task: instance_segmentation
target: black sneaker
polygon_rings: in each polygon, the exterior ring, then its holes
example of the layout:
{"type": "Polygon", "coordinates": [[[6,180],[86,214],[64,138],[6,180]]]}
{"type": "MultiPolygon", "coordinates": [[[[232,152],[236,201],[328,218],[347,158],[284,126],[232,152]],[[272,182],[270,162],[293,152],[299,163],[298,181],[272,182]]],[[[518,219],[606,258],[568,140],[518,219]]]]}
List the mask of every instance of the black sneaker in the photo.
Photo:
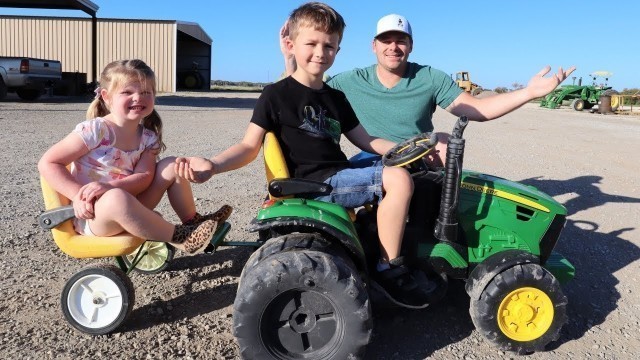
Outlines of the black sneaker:
{"type": "Polygon", "coordinates": [[[374,273],[373,277],[375,281],[373,284],[379,290],[390,300],[400,306],[416,309],[425,308],[430,304],[434,291],[437,287],[436,283],[430,281],[422,271],[417,270],[413,270],[404,265],[401,258],[395,258],[390,263],[390,269],[374,273]]]}

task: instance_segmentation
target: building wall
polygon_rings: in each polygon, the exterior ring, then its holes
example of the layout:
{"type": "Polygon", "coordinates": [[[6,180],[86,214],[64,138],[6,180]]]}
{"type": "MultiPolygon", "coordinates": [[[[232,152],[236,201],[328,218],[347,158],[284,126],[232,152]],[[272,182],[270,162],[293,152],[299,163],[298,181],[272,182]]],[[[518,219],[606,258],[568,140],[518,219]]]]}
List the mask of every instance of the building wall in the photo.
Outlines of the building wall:
{"type": "MultiPolygon", "coordinates": [[[[34,57],[62,61],[63,72],[76,72],[87,73],[88,82],[95,78],[92,72],[91,31],[91,18],[63,18],[0,16],[0,56],[34,57]]],[[[114,60],[130,58],[139,58],[146,62],[156,73],[159,92],[173,92],[176,88],[176,42],[177,24],[173,21],[134,20],[112,19],[98,19],[97,30],[97,69],[98,75],[106,64],[114,60]]]]}

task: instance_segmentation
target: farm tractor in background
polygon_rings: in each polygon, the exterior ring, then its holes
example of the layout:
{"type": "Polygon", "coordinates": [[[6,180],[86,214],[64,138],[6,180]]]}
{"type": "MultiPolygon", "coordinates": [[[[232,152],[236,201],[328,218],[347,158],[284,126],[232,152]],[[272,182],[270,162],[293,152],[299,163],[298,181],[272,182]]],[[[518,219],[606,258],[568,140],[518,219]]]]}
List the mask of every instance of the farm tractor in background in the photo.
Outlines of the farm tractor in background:
{"type": "Polygon", "coordinates": [[[472,96],[476,96],[481,94],[484,90],[479,84],[473,83],[470,79],[469,72],[465,71],[461,71],[456,73],[455,81],[458,86],[466,92],[471,94],[472,96]]]}
{"type": "Polygon", "coordinates": [[[615,112],[618,108],[620,101],[618,96],[618,92],[607,86],[608,78],[613,74],[605,71],[598,71],[589,75],[593,79],[591,85],[582,85],[582,78],[578,78],[578,84],[567,85],[563,85],[557,88],[543,99],[540,106],[552,109],[560,107],[564,101],[569,101],[571,108],[577,111],[581,111],[585,109],[590,109],[599,103],[601,96],[611,96],[611,111],[615,112]],[[606,82],[599,84],[597,83],[597,77],[603,77],[606,82]]]}

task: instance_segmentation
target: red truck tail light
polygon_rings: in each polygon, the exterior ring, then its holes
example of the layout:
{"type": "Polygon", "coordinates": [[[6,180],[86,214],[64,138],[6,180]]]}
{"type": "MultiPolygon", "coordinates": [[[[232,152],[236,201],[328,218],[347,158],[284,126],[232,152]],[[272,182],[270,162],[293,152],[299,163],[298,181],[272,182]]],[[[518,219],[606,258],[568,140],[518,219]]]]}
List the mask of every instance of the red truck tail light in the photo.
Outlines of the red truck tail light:
{"type": "Polygon", "coordinates": [[[29,60],[27,59],[22,59],[20,65],[20,73],[28,73],[29,71],[29,60]]]}

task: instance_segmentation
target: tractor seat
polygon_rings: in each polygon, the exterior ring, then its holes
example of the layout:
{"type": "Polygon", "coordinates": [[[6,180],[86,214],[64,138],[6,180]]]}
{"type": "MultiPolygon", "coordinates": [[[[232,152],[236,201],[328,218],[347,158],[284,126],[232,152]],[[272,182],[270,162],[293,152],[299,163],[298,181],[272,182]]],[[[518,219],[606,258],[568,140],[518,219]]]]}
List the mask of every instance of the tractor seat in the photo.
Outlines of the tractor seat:
{"type": "Polygon", "coordinates": [[[273,132],[268,132],[265,136],[263,143],[263,152],[266,176],[268,185],[269,199],[274,200],[295,197],[296,195],[311,194],[325,195],[330,193],[332,189],[331,185],[321,182],[304,179],[291,178],[288,169],[284,155],[277,139],[273,132]]]}
{"type": "Polygon", "coordinates": [[[50,229],[54,240],[57,246],[66,254],[75,258],[95,258],[119,256],[129,254],[145,242],[145,240],[128,234],[124,234],[115,236],[104,237],[81,235],[75,232],[73,224],[73,209],[69,207],[70,200],[54,190],[46,180],[41,177],[41,185],[46,211],[39,216],[40,223],[46,229],[50,229]],[[61,222],[56,219],[65,219],[61,222]]]}

